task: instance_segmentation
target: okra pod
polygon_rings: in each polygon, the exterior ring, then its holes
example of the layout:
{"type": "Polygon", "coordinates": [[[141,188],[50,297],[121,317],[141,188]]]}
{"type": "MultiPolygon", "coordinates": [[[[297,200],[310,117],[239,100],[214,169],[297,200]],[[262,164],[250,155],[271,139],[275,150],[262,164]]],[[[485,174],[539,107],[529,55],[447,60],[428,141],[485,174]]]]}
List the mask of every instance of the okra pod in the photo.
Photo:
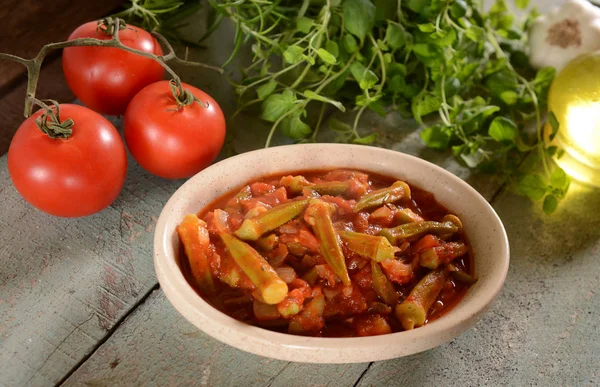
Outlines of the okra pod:
{"type": "Polygon", "coordinates": [[[261,237],[257,242],[258,247],[262,250],[266,252],[272,251],[276,246],[278,242],[279,237],[275,234],[269,234],[269,235],[261,237]]]}
{"type": "Polygon", "coordinates": [[[312,267],[308,272],[306,272],[302,278],[304,280],[310,285],[313,286],[316,282],[319,277],[316,267],[312,267]]]}
{"type": "Polygon", "coordinates": [[[294,201],[277,206],[255,217],[249,219],[245,219],[241,226],[234,234],[241,239],[254,241],[259,239],[264,234],[275,229],[293,219],[301,213],[308,203],[308,199],[304,200],[294,201]]]}
{"type": "Polygon", "coordinates": [[[221,257],[221,266],[219,272],[219,280],[233,288],[239,288],[244,274],[240,267],[236,264],[229,265],[225,264],[226,260],[230,257],[221,257]]]}
{"type": "Polygon", "coordinates": [[[228,210],[234,209],[240,207],[240,201],[249,199],[252,197],[252,193],[250,187],[251,186],[246,185],[248,186],[243,187],[233,198],[228,201],[226,208],[228,210]]]}
{"type": "Polygon", "coordinates": [[[303,176],[300,175],[296,176],[285,176],[280,179],[280,185],[285,187],[291,192],[295,194],[301,193],[304,187],[311,185],[311,183],[303,176]]]}
{"type": "Polygon", "coordinates": [[[230,254],[256,287],[263,300],[268,304],[276,304],[282,301],[286,297],[288,290],[287,284],[279,277],[275,271],[261,255],[249,245],[229,234],[225,233],[218,234],[228,250],[230,254]]]}
{"type": "Polygon", "coordinates": [[[351,281],[347,269],[339,238],[334,229],[331,217],[330,205],[320,200],[312,200],[309,205],[306,211],[305,220],[311,225],[315,235],[320,243],[319,249],[326,261],[345,286],[351,286],[351,281]]]}
{"type": "Polygon", "coordinates": [[[392,312],[392,308],[386,304],[381,302],[376,301],[370,304],[368,309],[368,313],[373,314],[384,314],[386,315],[391,313],[392,312]]]}
{"type": "Polygon", "coordinates": [[[398,212],[396,212],[394,216],[394,220],[399,224],[403,224],[415,222],[422,222],[424,219],[409,208],[403,208],[398,210],[398,212]]]}
{"type": "Polygon", "coordinates": [[[386,276],[377,262],[371,260],[372,287],[375,292],[387,305],[394,307],[398,301],[399,296],[395,290],[393,285],[389,279],[386,276]]]}
{"type": "Polygon", "coordinates": [[[305,188],[307,188],[320,194],[321,195],[328,195],[335,196],[344,195],[351,187],[350,182],[339,182],[333,181],[335,182],[328,182],[313,184],[305,188]]]}
{"type": "Polygon", "coordinates": [[[288,329],[289,333],[298,334],[304,334],[311,331],[316,331],[321,330],[324,324],[323,315],[325,307],[325,298],[323,294],[318,294],[311,300],[304,307],[300,313],[292,317],[288,329]]]}
{"type": "Polygon", "coordinates": [[[308,251],[308,249],[300,244],[299,242],[290,242],[286,244],[286,245],[290,254],[291,254],[298,257],[303,257],[308,251]]]}
{"type": "Polygon", "coordinates": [[[396,316],[406,331],[424,325],[426,320],[427,314],[430,308],[436,300],[444,285],[448,277],[448,271],[443,267],[429,273],[423,277],[411,291],[408,297],[399,305],[395,309],[396,316]]]}
{"type": "Polygon", "coordinates": [[[277,305],[277,309],[282,318],[289,318],[293,316],[298,314],[303,309],[304,297],[300,289],[295,289],[290,291],[287,297],[281,302],[277,305]]]}
{"type": "Polygon", "coordinates": [[[386,237],[390,243],[395,244],[398,239],[404,239],[419,236],[426,233],[430,233],[438,235],[455,233],[459,231],[459,227],[454,223],[450,221],[441,222],[429,221],[425,221],[423,222],[416,222],[403,224],[393,228],[385,228],[380,231],[378,235],[386,237]]]}
{"type": "Polygon", "coordinates": [[[353,210],[355,213],[364,209],[381,206],[389,203],[393,203],[404,198],[410,198],[410,187],[404,182],[400,181],[396,181],[391,187],[380,189],[372,192],[362,197],[355,205],[353,210]]]}
{"type": "Polygon", "coordinates": [[[346,242],[348,249],[359,255],[369,258],[377,262],[380,262],[384,260],[394,258],[394,248],[384,236],[375,236],[361,233],[346,231],[339,232],[339,234],[343,241],[346,242]]]}
{"type": "Polygon", "coordinates": [[[419,260],[421,266],[429,269],[436,269],[440,265],[439,248],[441,247],[433,247],[424,250],[419,253],[419,260]]]}
{"type": "Polygon", "coordinates": [[[456,242],[447,242],[440,246],[428,248],[420,252],[419,257],[421,266],[434,270],[441,265],[452,262],[456,258],[465,254],[468,252],[468,248],[464,243],[456,242]]]}
{"type": "Polygon", "coordinates": [[[318,183],[312,183],[302,176],[286,176],[280,179],[280,184],[289,189],[293,194],[300,194],[305,187],[322,195],[331,195],[333,196],[342,195],[348,191],[351,187],[351,183],[347,181],[341,182],[342,181],[337,181],[318,183]]]}
{"type": "Polygon", "coordinates": [[[209,249],[210,243],[209,234],[206,223],[193,214],[184,217],[183,221],[177,228],[177,232],[182,243],[189,262],[191,271],[195,281],[199,288],[204,292],[208,294],[214,293],[215,289],[213,278],[211,273],[209,260],[210,254],[209,249]]]}
{"type": "Polygon", "coordinates": [[[461,282],[471,285],[477,282],[478,279],[455,266],[451,264],[447,265],[447,266],[453,278],[461,282]]]}

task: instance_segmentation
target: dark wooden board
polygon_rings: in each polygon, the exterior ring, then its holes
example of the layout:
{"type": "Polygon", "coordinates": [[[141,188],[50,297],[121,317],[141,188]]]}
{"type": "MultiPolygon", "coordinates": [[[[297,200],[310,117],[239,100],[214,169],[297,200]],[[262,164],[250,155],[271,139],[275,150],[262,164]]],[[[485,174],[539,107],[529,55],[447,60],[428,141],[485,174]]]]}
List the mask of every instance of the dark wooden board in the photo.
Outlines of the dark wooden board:
{"type": "MultiPolygon", "coordinates": [[[[50,1],[32,0],[2,0],[0,10],[0,51],[9,53],[28,58],[34,57],[43,45],[52,42],[65,40],[73,29],[83,23],[107,15],[118,9],[124,0],[106,0],[98,1],[76,0],[54,0],[50,1]]],[[[0,64],[0,88],[13,82],[23,74],[23,67],[18,64],[3,60],[0,64]]]]}
{"type": "MultiPolygon", "coordinates": [[[[124,0],[87,1],[83,0],[55,0],[51,1],[31,0],[1,0],[0,5],[0,51],[28,58],[34,57],[44,44],[65,40],[73,29],[84,22],[97,19],[117,11],[124,0]]],[[[11,138],[23,119],[23,108],[26,85],[26,68],[20,64],[6,60],[0,60],[0,110],[3,116],[0,125],[0,155],[7,152],[11,138]]],[[[38,86],[38,97],[55,99],[59,101],[71,101],[75,98],[66,85],[62,71],[59,52],[47,58],[38,86]]]]}

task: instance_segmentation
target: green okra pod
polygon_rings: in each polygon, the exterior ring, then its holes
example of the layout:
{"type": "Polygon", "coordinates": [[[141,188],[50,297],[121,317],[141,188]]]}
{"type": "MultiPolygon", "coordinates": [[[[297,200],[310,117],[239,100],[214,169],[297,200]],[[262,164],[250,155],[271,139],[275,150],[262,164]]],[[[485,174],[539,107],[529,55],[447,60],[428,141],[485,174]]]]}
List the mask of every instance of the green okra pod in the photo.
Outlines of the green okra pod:
{"type": "Polygon", "coordinates": [[[277,274],[269,264],[256,250],[246,243],[227,233],[220,233],[219,236],[225,245],[230,254],[242,270],[256,287],[263,300],[268,304],[276,304],[282,301],[286,296],[288,292],[288,286],[277,274]]]}
{"type": "Polygon", "coordinates": [[[252,193],[250,187],[251,186],[246,185],[248,186],[243,187],[233,198],[228,201],[226,208],[228,210],[239,208],[241,204],[240,202],[244,200],[250,199],[252,197],[252,193]]]}
{"type": "Polygon", "coordinates": [[[317,331],[321,329],[324,323],[323,317],[325,306],[325,298],[323,294],[318,294],[304,306],[300,313],[291,318],[288,328],[289,333],[298,334],[304,334],[311,331],[317,331]]]}
{"type": "Polygon", "coordinates": [[[301,175],[295,176],[285,176],[280,179],[280,185],[285,187],[292,193],[297,194],[301,193],[304,187],[311,185],[311,184],[305,177],[301,175]]]}
{"type": "Polygon", "coordinates": [[[312,200],[306,210],[305,219],[311,226],[316,236],[320,243],[319,249],[328,264],[345,286],[351,286],[351,281],[347,269],[339,238],[334,229],[331,217],[331,206],[320,200],[312,200]]]}
{"type": "Polygon", "coordinates": [[[423,267],[430,269],[435,269],[439,266],[441,262],[440,257],[439,247],[433,247],[424,250],[420,252],[419,256],[420,264],[423,267]]]}
{"type": "Polygon", "coordinates": [[[390,243],[395,244],[398,239],[404,239],[419,236],[423,234],[430,233],[440,235],[452,234],[459,231],[459,227],[454,223],[450,221],[441,222],[429,221],[424,221],[422,222],[415,222],[403,224],[393,228],[385,228],[380,231],[379,235],[386,237],[390,243]]]}
{"type": "Polygon", "coordinates": [[[447,265],[449,271],[453,278],[461,282],[471,285],[477,282],[478,279],[455,266],[451,264],[447,265]]]}
{"type": "Polygon", "coordinates": [[[372,285],[373,289],[378,296],[388,305],[393,307],[397,304],[399,296],[395,290],[393,285],[390,280],[386,276],[378,263],[372,260],[371,263],[372,285]]]}
{"type": "Polygon", "coordinates": [[[275,234],[270,234],[262,237],[257,240],[257,245],[262,251],[267,252],[273,250],[277,245],[279,237],[275,234]]]}
{"type": "Polygon", "coordinates": [[[356,204],[353,210],[355,213],[367,208],[378,207],[388,203],[392,203],[405,198],[410,198],[411,193],[408,184],[402,181],[396,181],[392,186],[374,191],[362,197],[356,204]]]}
{"type": "Polygon", "coordinates": [[[315,284],[319,277],[316,267],[312,267],[302,278],[304,280],[311,286],[315,285],[315,284]]]}
{"type": "Polygon", "coordinates": [[[304,209],[308,203],[308,199],[305,200],[293,201],[274,207],[254,217],[247,219],[245,219],[240,228],[233,233],[241,239],[246,240],[256,241],[264,234],[277,228],[298,216],[304,209]]]}
{"type": "Polygon", "coordinates": [[[348,249],[359,255],[369,258],[377,262],[380,262],[384,260],[394,258],[394,248],[384,236],[375,236],[361,233],[346,231],[339,232],[339,234],[343,241],[346,242],[348,249]]]}
{"type": "Polygon", "coordinates": [[[447,242],[442,245],[425,249],[419,253],[419,258],[421,266],[434,270],[441,265],[450,263],[456,258],[468,253],[468,248],[464,243],[456,242],[447,242]]]}
{"type": "Polygon", "coordinates": [[[409,295],[401,304],[396,306],[395,311],[396,316],[406,331],[424,325],[426,321],[428,311],[436,300],[442,289],[448,277],[448,271],[443,267],[429,273],[423,277],[411,291],[409,295]]]}
{"type": "Polygon", "coordinates": [[[331,196],[344,195],[351,187],[351,183],[348,181],[340,182],[342,181],[337,181],[317,183],[312,183],[302,176],[285,176],[280,180],[280,184],[287,188],[291,192],[295,194],[300,194],[305,187],[322,195],[333,195],[331,196]]]}
{"type": "Polygon", "coordinates": [[[334,181],[332,182],[327,182],[314,184],[307,187],[305,187],[316,192],[322,195],[326,195],[337,196],[346,194],[351,187],[351,182],[338,182],[334,181]]]}
{"type": "Polygon", "coordinates": [[[424,219],[409,208],[403,208],[398,210],[394,216],[394,220],[398,223],[395,224],[403,224],[415,222],[422,222],[424,219]]]}

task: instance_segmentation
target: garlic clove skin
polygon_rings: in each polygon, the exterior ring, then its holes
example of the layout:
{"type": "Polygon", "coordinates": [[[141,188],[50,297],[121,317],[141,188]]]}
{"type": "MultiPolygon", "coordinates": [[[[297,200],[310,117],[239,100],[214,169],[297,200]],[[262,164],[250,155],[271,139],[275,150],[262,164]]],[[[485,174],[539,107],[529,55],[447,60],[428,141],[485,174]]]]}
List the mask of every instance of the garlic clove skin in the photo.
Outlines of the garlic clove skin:
{"type": "Polygon", "coordinates": [[[586,0],[569,0],[564,4],[545,15],[537,18],[532,24],[529,36],[530,56],[530,64],[537,69],[548,66],[554,67],[558,71],[562,70],[566,64],[579,55],[594,51],[600,50],[600,8],[596,7],[586,0]]]}

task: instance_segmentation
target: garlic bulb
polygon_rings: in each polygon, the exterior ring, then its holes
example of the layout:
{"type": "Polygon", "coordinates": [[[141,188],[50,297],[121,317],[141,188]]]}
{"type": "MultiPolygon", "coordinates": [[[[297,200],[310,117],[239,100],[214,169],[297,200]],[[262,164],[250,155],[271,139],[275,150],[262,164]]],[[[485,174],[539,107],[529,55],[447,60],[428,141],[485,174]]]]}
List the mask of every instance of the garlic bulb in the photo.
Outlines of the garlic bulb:
{"type": "Polygon", "coordinates": [[[529,38],[530,52],[530,63],[535,68],[550,66],[559,71],[569,62],[579,55],[593,51],[600,50],[600,8],[596,7],[586,0],[568,0],[565,4],[555,9],[548,14],[537,18],[532,25],[529,38]]]}

